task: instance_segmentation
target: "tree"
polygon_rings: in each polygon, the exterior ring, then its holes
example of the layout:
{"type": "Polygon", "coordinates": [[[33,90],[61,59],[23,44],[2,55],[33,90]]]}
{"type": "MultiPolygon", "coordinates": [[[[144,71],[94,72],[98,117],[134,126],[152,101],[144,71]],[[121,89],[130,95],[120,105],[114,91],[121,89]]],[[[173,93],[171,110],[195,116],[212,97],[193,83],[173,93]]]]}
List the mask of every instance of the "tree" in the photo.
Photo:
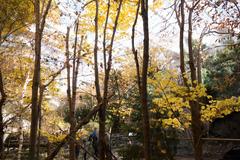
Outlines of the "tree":
{"type": "MultiPolygon", "coordinates": [[[[109,80],[110,73],[112,65],[112,57],[113,45],[116,32],[120,15],[123,2],[122,0],[119,2],[117,10],[112,31],[112,34],[110,38],[110,43],[108,47],[109,49],[107,53],[108,55],[108,59],[104,62],[104,66],[106,66],[103,83],[103,92],[101,96],[101,94],[99,81],[100,81],[99,75],[98,60],[98,40],[99,34],[98,36],[99,31],[98,27],[99,19],[98,20],[99,14],[99,1],[97,0],[95,2],[95,17],[94,22],[95,20],[94,31],[95,35],[94,48],[94,66],[95,86],[96,92],[97,106],[91,110],[87,116],[81,121],[78,124],[75,129],[72,133],[74,134],[75,133],[79,130],[82,125],[84,125],[89,122],[89,121],[92,117],[94,115],[99,111],[99,121],[100,125],[99,136],[99,151],[100,159],[105,159],[106,154],[105,139],[105,114],[108,101],[110,95],[108,94],[109,80]]],[[[58,152],[62,146],[71,136],[67,135],[57,147],[54,151],[47,159],[52,159],[58,152]]],[[[106,26],[108,21],[107,20],[108,17],[106,17],[106,24],[104,28],[106,31],[107,27],[106,26]]],[[[107,51],[106,48],[103,50],[107,51]]]]}
{"type": "Polygon", "coordinates": [[[83,40],[83,36],[81,37],[80,48],[81,49],[77,50],[78,22],[76,22],[75,40],[74,45],[72,68],[72,71],[69,70],[71,70],[70,66],[70,62],[69,43],[69,34],[70,30],[69,26],[67,29],[66,42],[66,56],[67,76],[67,86],[68,86],[67,90],[67,94],[69,106],[69,110],[70,128],[70,134],[71,138],[69,142],[70,146],[70,159],[74,160],[76,156],[75,155],[76,132],[75,134],[74,131],[76,127],[75,109],[76,107],[76,99],[77,81],[78,73],[80,61],[82,46],[83,40]],[[72,72],[72,84],[70,75],[72,72]]]}
{"type": "Polygon", "coordinates": [[[4,105],[6,98],[6,94],[4,90],[4,89],[3,85],[4,86],[3,82],[2,73],[0,69],[0,90],[1,94],[0,109],[1,112],[0,117],[0,158],[2,157],[3,149],[4,148],[3,141],[4,132],[3,129],[4,131],[3,121],[2,110],[2,106],[4,105]]]}
{"type": "Polygon", "coordinates": [[[0,45],[6,41],[10,36],[10,35],[15,34],[20,32],[18,31],[23,31],[26,26],[32,23],[32,18],[34,18],[29,15],[31,15],[33,11],[33,7],[32,3],[28,0],[11,0],[7,1],[1,0],[0,3],[1,3],[0,10],[0,45]]]}
{"type": "Polygon", "coordinates": [[[139,90],[140,98],[141,96],[142,114],[143,132],[144,138],[144,157],[146,160],[150,160],[151,159],[150,155],[150,132],[148,104],[148,100],[147,81],[148,70],[149,56],[149,40],[148,19],[148,0],[143,0],[138,2],[135,20],[132,29],[132,49],[134,56],[136,66],[137,76],[137,81],[139,90]],[[143,57],[142,72],[140,72],[140,67],[138,58],[137,51],[135,48],[134,39],[135,27],[137,22],[140,4],[141,4],[141,11],[143,22],[144,41],[143,44],[143,57]]]}
{"type": "Polygon", "coordinates": [[[210,8],[209,17],[211,20],[209,27],[211,28],[210,33],[213,33],[221,35],[230,35],[233,37],[239,37],[239,30],[236,28],[239,28],[240,25],[239,20],[238,18],[240,14],[240,10],[239,3],[235,0],[227,1],[229,0],[222,0],[220,1],[212,0],[206,3],[206,5],[210,8]]]}
{"type": "MultiPolygon", "coordinates": [[[[190,93],[190,87],[196,88],[197,86],[197,74],[195,65],[196,63],[193,56],[192,31],[193,33],[192,26],[192,15],[194,10],[197,6],[199,4],[200,0],[195,0],[189,5],[185,0],[181,0],[179,7],[179,11],[175,10],[180,31],[179,45],[180,51],[180,68],[183,79],[184,84],[188,89],[190,93]],[[186,11],[185,9],[185,5],[187,6],[188,12],[188,37],[187,35],[188,41],[188,56],[189,60],[190,76],[191,83],[188,83],[188,76],[185,68],[184,49],[184,41],[185,19],[185,15],[186,11]]],[[[190,100],[189,102],[191,109],[191,117],[192,119],[191,124],[193,137],[194,155],[195,159],[197,160],[201,160],[203,159],[202,154],[202,143],[201,139],[202,133],[202,126],[200,110],[201,109],[199,103],[200,100],[196,99],[198,100],[190,100]]]]}
{"type": "Polygon", "coordinates": [[[239,71],[239,63],[238,63],[240,59],[239,54],[239,47],[232,48],[228,47],[226,47],[218,50],[207,58],[204,63],[203,65],[205,72],[204,83],[206,86],[210,94],[215,98],[230,98],[228,97],[239,95],[239,82],[238,84],[239,78],[240,78],[238,73],[239,71]]]}
{"type": "MultiPolygon", "coordinates": [[[[96,83],[97,82],[99,82],[99,78],[97,81],[96,79],[99,76],[95,77],[95,79],[96,89],[98,105],[99,103],[99,102],[103,104],[100,106],[99,115],[99,152],[100,160],[104,160],[107,152],[106,144],[105,139],[105,125],[106,109],[108,101],[109,97],[108,99],[109,94],[108,93],[109,81],[110,73],[112,65],[112,56],[113,46],[115,35],[117,29],[119,18],[121,11],[123,0],[120,0],[117,10],[116,17],[115,19],[109,46],[108,55],[108,59],[107,61],[105,56],[106,54],[105,38],[103,43],[104,47],[104,51],[103,53],[105,58],[104,59],[105,72],[103,86],[103,96],[101,97],[100,93],[99,84],[96,83]]],[[[108,3],[108,9],[105,26],[104,31],[104,36],[106,36],[106,32],[108,21],[108,16],[110,4],[110,0],[108,3]]],[[[95,39],[95,47],[94,49],[96,54],[97,47],[96,42],[97,44],[97,39],[95,39]]],[[[97,27],[95,30],[95,36],[99,36],[97,34],[97,27]]],[[[97,65],[96,56],[94,56],[95,58],[95,66],[97,65]]],[[[97,71],[98,73],[97,67],[95,67],[95,76],[97,71]]],[[[96,16],[98,13],[96,9],[96,11],[96,16]]],[[[97,21],[97,18],[95,18],[95,21],[97,21]]]]}
{"type": "Polygon", "coordinates": [[[38,132],[38,136],[37,149],[37,159],[39,159],[40,153],[41,134],[42,126],[42,121],[43,117],[42,110],[42,105],[44,101],[44,92],[48,89],[46,88],[50,88],[50,85],[53,84],[56,78],[66,67],[64,64],[62,68],[61,68],[57,71],[49,76],[47,80],[41,80],[41,83],[39,89],[40,87],[39,93],[38,108],[39,108],[38,112],[39,116],[38,132]]]}
{"type": "MultiPolygon", "coordinates": [[[[31,16],[28,15],[32,13],[32,7],[31,3],[27,0],[20,0],[22,1],[14,0],[8,1],[1,0],[0,3],[1,3],[0,10],[0,48],[2,45],[9,37],[25,27],[28,22],[31,22],[31,16]]],[[[0,158],[2,158],[4,149],[3,139],[4,131],[4,125],[2,112],[3,110],[3,105],[4,105],[7,98],[7,96],[5,92],[4,85],[3,75],[0,66],[0,91],[1,95],[0,106],[0,158]]]]}
{"type": "Polygon", "coordinates": [[[145,160],[149,160],[151,159],[150,146],[150,129],[149,120],[148,105],[148,101],[147,82],[148,67],[149,59],[149,37],[148,18],[148,0],[142,0],[141,3],[141,11],[143,22],[144,41],[143,58],[142,74],[141,83],[141,92],[140,92],[142,103],[141,101],[142,107],[143,120],[144,144],[144,156],[145,160]]]}
{"type": "MultiPolygon", "coordinates": [[[[201,141],[202,134],[202,130],[201,113],[200,99],[195,100],[197,101],[189,101],[191,109],[192,130],[193,136],[194,156],[196,160],[201,160],[203,159],[202,150],[202,139],[201,141]]],[[[195,88],[197,87],[197,74],[195,65],[196,63],[194,59],[193,52],[193,44],[192,35],[193,31],[192,24],[192,15],[194,10],[198,4],[199,4],[200,0],[194,0],[191,5],[192,6],[187,6],[189,11],[188,18],[188,43],[189,61],[189,65],[191,77],[191,86],[195,88]]]]}
{"type": "Polygon", "coordinates": [[[40,63],[41,57],[41,42],[46,21],[47,15],[51,6],[51,4],[52,0],[47,1],[47,5],[41,7],[46,7],[42,15],[41,14],[40,4],[40,0],[35,0],[34,2],[34,6],[35,26],[35,56],[34,69],[32,87],[32,93],[31,120],[30,140],[29,160],[35,159],[36,157],[36,152],[37,136],[37,132],[39,116],[38,99],[39,101],[38,95],[39,97],[38,92],[40,84],[40,77],[41,61],[40,63]]]}

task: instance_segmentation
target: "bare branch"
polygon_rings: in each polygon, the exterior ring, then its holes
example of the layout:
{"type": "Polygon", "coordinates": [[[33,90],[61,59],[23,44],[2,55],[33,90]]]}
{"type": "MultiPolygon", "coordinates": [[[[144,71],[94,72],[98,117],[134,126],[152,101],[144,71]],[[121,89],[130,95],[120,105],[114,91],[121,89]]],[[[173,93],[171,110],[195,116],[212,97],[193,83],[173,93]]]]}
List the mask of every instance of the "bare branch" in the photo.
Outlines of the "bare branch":
{"type": "Polygon", "coordinates": [[[52,0],[49,0],[45,10],[43,14],[41,23],[40,24],[40,31],[41,35],[44,29],[45,24],[47,16],[49,12],[49,8],[50,10],[52,0]]]}
{"type": "Polygon", "coordinates": [[[108,0],[108,5],[106,17],[104,28],[103,37],[103,53],[104,63],[103,61],[104,65],[104,70],[106,74],[107,65],[106,62],[107,64],[106,59],[106,33],[108,21],[110,8],[110,0],[108,0]]]}
{"type": "Polygon", "coordinates": [[[135,48],[135,28],[137,23],[139,11],[140,9],[140,0],[139,0],[137,5],[137,9],[135,18],[132,28],[132,37],[131,35],[132,43],[132,50],[134,57],[136,68],[137,76],[137,80],[139,91],[140,93],[141,89],[140,70],[137,51],[135,48]]]}

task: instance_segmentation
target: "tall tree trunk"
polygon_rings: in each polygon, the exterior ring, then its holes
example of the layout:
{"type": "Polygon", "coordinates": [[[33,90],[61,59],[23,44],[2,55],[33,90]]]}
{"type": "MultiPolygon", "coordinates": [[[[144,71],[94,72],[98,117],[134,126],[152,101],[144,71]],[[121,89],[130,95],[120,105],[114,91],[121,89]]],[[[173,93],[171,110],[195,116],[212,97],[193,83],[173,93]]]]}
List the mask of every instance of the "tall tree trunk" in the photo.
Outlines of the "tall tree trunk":
{"type": "Polygon", "coordinates": [[[101,160],[105,160],[106,153],[106,149],[105,134],[105,128],[106,112],[105,107],[107,104],[106,100],[102,100],[105,102],[100,106],[99,113],[99,142],[98,140],[99,144],[99,159],[101,160]]]}
{"type": "Polygon", "coordinates": [[[150,129],[149,118],[148,103],[147,78],[149,58],[149,39],[148,18],[148,0],[142,0],[138,2],[138,4],[136,14],[136,15],[133,26],[132,27],[132,51],[134,55],[135,65],[136,65],[137,77],[137,81],[141,100],[140,102],[142,105],[142,120],[143,126],[144,144],[143,142],[144,148],[144,156],[145,160],[150,160],[151,158],[151,153],[150,155],[151,150],[150,145],[150,129]],[[138,58],[137,51],[135,48],[135,27],[137,23],[140,4],[141,2],[141,9],[143,22],[144,40],[143,59],[142,74],[140,77],[140,70],[138,58]]]}
{"type": "MultiPolygon", "coordinates": [[[[189,101],[191,110],[191,114],[192,122],[191,120],[192,126],[193,142],[194,152],[194,156],[196,160],[202,160],[202,151],[201,130],[202,126],[201,119],[200,110],[200,106],[198,101],[189,101]]],[[[184,6],[185,4],[185,0],[181,0],[180,7],[180,19],[178,19],[179,24],[180,28],[180,37],[179,41],[180,51],[180,67],[183,79],[183,81],[185,85],[188,89],[188,91],[190,91],[190,87],[187,81],[185,68],[184,53],[184,34],[185,14],[184,6]]],[[[199,2],[200,1],[193,1],[192,4],[192,8],[188,7],[189,11],[188,22],[188,37],[189,57],[189,65],[191,77],[192,86],[196,88],[197,83],[196,68],[194,64],[193,52],[192,43],[192,14],[194,9],[199,2]]]]}
{"type": "MultiPolygon", "coordinates": [[[[99,7],[99,1],[97,0],[95,0],[95,5],[96,9],[95,12],[95,20],[94,18],[95,24],[95,36],[94,53],[94,64],[95,82],[95,88],[96,92],[97,104],[101,104],[98,112],[99,116],[99,127],[102,133],[103,128],[102,127],[102,120],[103,122],[102,113],[102,106],[101,101],[102,103],[102,99],[100,89],[99,79],[98,62],[98,25],[99,7]]],[[[104,148],[104,144],[105,144],[101,137],[101,136],[99,132],[99,144],[98,149],[99,147],[99,152],[100,160],[103,160],[105,155],[104,148]]],[[[106,58],[105,56],[104,58],[106,58]]]]}
{"type": "Polygon", "coordinates": [[[3,107],[5,103],[7,97],[4,90],[3,76],[2,75],[1,66],[0,68],[0,91],[1,95],[0,106],[0,159],[3,159],[4,145],[4,130],[3,115],[3,107]]]}
{"type": "MultiPolygon", "coordinates": [[[[100,124],[99,131],[99,138],[100,156],[100,160],[105,160],[106,155],[107,151],[106,144],[105,139],[106,141],[105,130],[106,111],[106,109],[108,102],[108,88],[110,73],[112,65],[112,52],[114,41],[116,30],[117,30],[118,22],[121,10],[123,0],[120,0],[119,3],[115,20],[113,30],[109,47],[108,55],[108,59],[107,64],[105,64],[106,67],[104,79],[104,86],[102,104],[99,111],[99,126],[100,124]]],[[[106,26],[107,25],[108,13],[107,14],[106,20],[104,31],[107,27],[106,26]]],[[[110,5],[107,6],[110,7],[110,5]]],[[[104,33],[106,33],[105,30],[104,33]]],[[[107,61],[103,62],[106,63],[106,62],[107,61]]]]}
{"type": "Polygon", "coordinates": [[[191,77],[192,85],[195,87],[197,83],[196,80],[197,80],[196,73],[196,69],[194,61],[193,51],[192,38],[192,16],[193,10],[191,9],[189,9],[188,22],[188,44],[189,60],[189,64],[191,77]]]}
{"type": "Polygon", "coordinates": [[[148,104],[148,100],[147,81],[148,66],[149,60],[149,37],[148,18],[148,0],[141,0],[141,7],[143,23],[144,40],[143,57],[143,61],[142,76],[141,80],[142,80],[141,90],[142,108],[143,123],[144,141],[144,156],[145,160],[149,160],[151,159],[150,148],[150,128],[149,119],[148,104]]]}
{"type": "Polygon", "coordinates": [[[41,50],[41,43],[40,18],[40,2],[39,0],[35,0],[34,6],[35,18],[35,42],[35,59],[34,70],[32,86],[32,94],[31,119],[30,141],[29,160],[32,160],[36,158],[36,149],[37,137],[38,119],[39,119],[38,112],[39,114],[38,107],[38,90],[40,82],[40,70],[41,50]]]}
{"type": "Polygon", "coordinates": [[[39,119],[38,122],[39,120],[38,127],[38,134],[37,138],[38,136],[37,145],[37,155],[36,159],[39,160],[40,158],[40,150],[41,138],[41,134],[42,118],[42,110],[41,108],[44,94],[45,88],[45,87],[41,85],[40,88],[39,98],[38,103],[38,110],[39,114],[38,112],[39,119]]]}
{"type": "MultiPolygon", "coordinates": [[[[74,45],[73,63],[72,70],[72,95],[71,100],[70,117],[70,131],[72,142],[71,140],[70,147],[70,159],[73,160],[74,160],[76,156],[75,154],[76,136],[76,132],[74,132],[76,129],[76,121],[75,114],[76,98],[77,82],[78,72],[80,61],[81,52],[83,40],[83,36],[81,37],[80,48],[77,55],[77,45],[78,27],[78,22],[76,22],[75,40],[74,45]]],[[[68,61],[67,65],[69,63],[68,61]]]]}
{"type": "MultiPolygon", "coordinates": [[[[194,158],[195,157],[196,160],[201,160],[203,159],[202,154],[202,142],[201,138],[202,134],[202,124],[201,120],[200,107],[199,100],[195,101],[190,101],[191,113],[192,130],[193,136],[194,158]]],[[[194,61],[193,51],[192,38],[192,15],[194,8],[194,0],[192,8],[189,9],[188,24],[188,39],[189,57],[189,64],[191,76],[192,86],[195,87],[197,86],[197,78],[196,69],[194,61]]]]}
{"type": "MultiPolygon", "coordinates": [[[[105,128],[106,114],[106,110],[105,108],[107,104],[107,100],[105,99],[103,99],[103,105],[101,105],[99,112],[99,156],[100,160],[105,160],[106,150],[105,133],[105,128]]],[[[104,27],[103,34],[103,61],[105,77],[105,81],[106,81],[106,77],[108,66],[107,67],[106,50],[106,33],[108,22],[110,7],[110,0],[108,0],[108,4],[106,16],[104,27]]],[[[104,97],[105,95],[105,90],[104,92],[104,97]]]]}
{"type": "Polygon", "coordinates": [[[75,78],[76,56],[76,50],[77,36],[78,24],[76,27],[76,31],[74,47],[73,61],[72,72],[72,90],[71,104],[69,109],[70,125],[70,135],[71,133],[70,147],[69,154],[70,152],[70,160],[75,160],[76,155],[75,154],[75,148],[76,134],[72,131],[74,131],[76,126],[75,113],[76,96],[76,83],[75,78]]]}
{"type": "Polygon", "coordinates": [[[181,17],[179,21],[180,33],[179,43],[180,53],[180,69],[182,74],[183,80],[183,82],[186,86],[187,84],[186,74],[185,65],[184,49],[184,35],[185,21],[185,17],[184,8],[185,0],[181,0],[180,7],[180,17],[181,17]]]}
{"type": "Polygon", "coordinates": [[[42,110],[43,109],[39,108],[39,122],[38,126],[39,124],[38,129],[38,133],[37,148],[37,158],[35,159],[39,160],[40,159],[41,145],[41,136],[42,122],[42,110]]]}
{"type": "Polygon", "coordinates": [[[104,26],[103,35],[103,50],[104,64],[104,72],[106,73],[107,68],[106,53],[107,48],[106,47],[106,34],[108,22],[110,9],[110,0],[108,0],[108,4],[106,5],[108,5],[107,10],[105,22],[104,26]]]}
{"type": "Polygon", "coordinates": [[[94,52],[94,65],[95,81],[95,87],[98,104],[99,103],[101,102],[101,95],[100,91],[99,78],[98,63],[98,16],[99,12],[98,7],[99,9],[99,4],[98,0],[95,0],[96,10],[95,17],[94,22],[95,20],[95,37],[94,52]]]}
{"type": "Polygon", "coordinates": [[[29,159],[30,160],[36,159],[36,150],[37,138],[38,124],[39,116],[38,93],[40,81],[41,58],[41,46],[42,34],[44,29],[46,18],[50,8],[52,0],[48,0],[48,2],[46,8],[43,13],[41,17],[40,12],[40,0],[35,0],[34,3],[35,26],[35,56],[34,69],[32,87],[32,91],[31,120],[30,136],[30,140],[29,159]]]}
{"type": "Polygon", "coordinates": [[[70,29],[68,26],[67,30],[66,39],[66,58],[67,74],[67,95],[69,107],[69,111],[70,125],[70,129],[69,134],[70,132],[69,147],[69,159],[74,160],[75,160],[75,133],[73,133],[74,126],[73,121],[73,117],[70,116],[75,116],[74,113],[72,106],[72,98],[71,85],[70,72],[71,74],[70,68],[71,70],[70,66],[69,43],[69,39],[70,29]]]}

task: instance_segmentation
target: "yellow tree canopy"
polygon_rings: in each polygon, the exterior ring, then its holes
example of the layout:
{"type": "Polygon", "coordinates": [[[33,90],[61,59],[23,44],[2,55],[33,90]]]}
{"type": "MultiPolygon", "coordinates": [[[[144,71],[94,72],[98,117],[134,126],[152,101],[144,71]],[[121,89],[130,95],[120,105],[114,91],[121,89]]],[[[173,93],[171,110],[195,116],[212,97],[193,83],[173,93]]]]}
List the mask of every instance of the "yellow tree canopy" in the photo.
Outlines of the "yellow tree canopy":
{"type": "Polygon", "coordinates": [[[4,38],[10,34],[14,33],[14,32],[23,28],[26,27],[27,22],[31,22],[33,17],[33,4],[31,0],[0,0],[0,32],[1,38],[4,38]]]}
{"type": "Polygon", "coordinates": [[[153,95],[153,108],[150,110],[154,113],[159,112],[163,118],[159,119],[153,119],[153,122],[156,122],[164,127],[182,128],[183,129],[189,127],[191,120],[189,101],[198,101],[205,96],[208,100],[207,104],[205,103],[200,103],[201,107],[201,116],[203,122],[210,122],[217,118],[220,118],[232,113],[233,112],[238,112],[240,109],[240,98],[234,97],[228,99],[218,100],[213,100],[212,97],[207,94],[204,85],[200,84],[195,87],[190,87],[190,92],[186,87],[179,84],[179,78],[177,72],[173,70],[166,71],[155,74],[153,78],[149,79],[150,86],[152,87],[153,95]]]}

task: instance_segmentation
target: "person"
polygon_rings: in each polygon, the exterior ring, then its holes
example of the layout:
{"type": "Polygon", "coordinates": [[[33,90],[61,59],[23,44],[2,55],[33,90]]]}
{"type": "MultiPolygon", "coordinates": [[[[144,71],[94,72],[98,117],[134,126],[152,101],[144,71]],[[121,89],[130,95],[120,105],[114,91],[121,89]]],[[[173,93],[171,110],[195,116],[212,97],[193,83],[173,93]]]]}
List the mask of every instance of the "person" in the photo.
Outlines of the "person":
{"type": "Polygon", "coordinates": [[[94,154],[97,158],[98,154],[98,141],[97,132],[97,128],[94,128],[94,131],[90,134],[89,138],[89,142],[90,140],[92,142],[92,146],[94,150],[94,154]]]}

